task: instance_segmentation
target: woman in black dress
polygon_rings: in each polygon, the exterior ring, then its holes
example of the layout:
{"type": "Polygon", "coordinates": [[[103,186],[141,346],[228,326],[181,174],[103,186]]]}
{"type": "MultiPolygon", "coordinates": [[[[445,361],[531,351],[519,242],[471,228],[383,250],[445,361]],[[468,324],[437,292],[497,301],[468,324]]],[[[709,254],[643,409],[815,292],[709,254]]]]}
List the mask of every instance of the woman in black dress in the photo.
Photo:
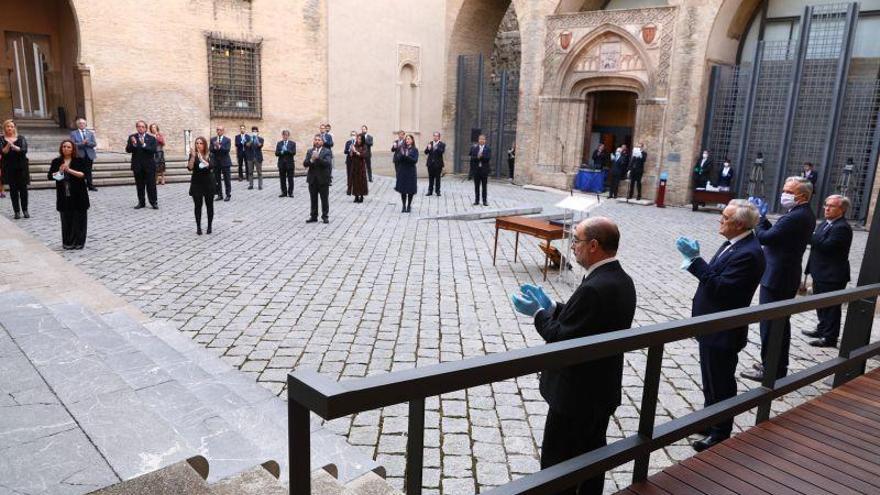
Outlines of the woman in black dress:
{"type": "Polygon", "coordinates": [[[411,203],[414,196],[417,192],[417,173],[416,166],[419,156],[419,151],[414,142],[414,138],[411,134],[406,136],[403,146],[399,147],[396,151],[397,156],[395,161],[398,165],[396,172],[396,181],[395,190],[401,194],[402,206],[402,213],[407,213],[411,211],[411,203]]]}
{"type": "Polygon", "coordinates": [[[66,139],[61,142],[58,157],[52,160],[47,176],[49,180],[54,180],[56,187],[56,209],[60,213],[63,249],[83,249],[86,240],[87,228],[87,211],[90,205],[85,176],[87,165],[83,159],[76,156],[76,147],[71,139],[66,139]]]}
{"type": "Polygon", "coordinates": [[[0,138],[0,161],[2,159],[4,179],[9,187],[15,220],[21,218],[22,212],[25,218],[29,218],[28,205],[28,192],[27,187],[29,180],[27,157],[28,146],[25,138],[17,133],[16,126],[12,118],[3,122],[3,134],[0,138]]]}
{"type": "Polygon", "coordinates": [[[193,197],[195,218],[197,225],[197,235],[202,235],[201,221],[202,213],[202,204],[204,203],[206,208],[208,223],[206,233],[212,234],[214,189],[213,165],[211,161],[207,140],[201,136],[196,138],[186,167],[192,172],[189,194],[193,197]]]}
{"type": "Polygon", "coordinates": [[[364,134],[356,134],[355,141],[349,148],[350,169],[349,180],[351,194],[355,196],[354,203],[363,203],[365,195],[368,195],[368,176],[366,164],[370,157],[370,151],[365,142],[364,134]]]}

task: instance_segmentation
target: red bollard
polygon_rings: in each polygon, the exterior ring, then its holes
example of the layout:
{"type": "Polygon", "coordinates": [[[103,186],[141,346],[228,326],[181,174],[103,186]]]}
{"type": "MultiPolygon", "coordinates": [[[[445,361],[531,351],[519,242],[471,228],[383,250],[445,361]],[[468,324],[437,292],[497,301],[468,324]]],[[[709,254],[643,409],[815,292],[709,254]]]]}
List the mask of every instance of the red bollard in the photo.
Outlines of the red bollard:
{"type": "Polygon", "coordinates": [[[668,172],[661,172],[658,185],[656,197],[655,204],[658,208],[664,208],[666,186],[668,178],[668,172]]]}

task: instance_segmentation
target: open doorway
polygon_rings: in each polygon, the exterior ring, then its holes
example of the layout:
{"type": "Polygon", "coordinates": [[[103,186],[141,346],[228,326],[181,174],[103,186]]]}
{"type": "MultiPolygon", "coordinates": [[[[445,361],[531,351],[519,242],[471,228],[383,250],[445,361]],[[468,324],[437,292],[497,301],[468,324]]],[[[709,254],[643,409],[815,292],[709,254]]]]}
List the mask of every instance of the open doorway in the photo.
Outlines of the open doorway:
{"type": "Polygon", "coordinates": [[[15,117],[36,118],[46,118],[49,114],[47,100],[46,72],[49,67],[48,61],[49,41],[48,36],[25,33],[6,33],[7,53],[12,54],[12,73],[10,77],[12,85],[13,113],[15,117]]]}
{"type": "Polygon", "coordinates": [[[590,163],[592,153],[600,143],[604,144],[607,151],[612,152],[620,145],[625,144],[631,149],[636,119],[636,106],[637,94],[631,91],[614,91],[596,91],[588,94],[587,116],[585,130],[582,163],[590,163]]]}

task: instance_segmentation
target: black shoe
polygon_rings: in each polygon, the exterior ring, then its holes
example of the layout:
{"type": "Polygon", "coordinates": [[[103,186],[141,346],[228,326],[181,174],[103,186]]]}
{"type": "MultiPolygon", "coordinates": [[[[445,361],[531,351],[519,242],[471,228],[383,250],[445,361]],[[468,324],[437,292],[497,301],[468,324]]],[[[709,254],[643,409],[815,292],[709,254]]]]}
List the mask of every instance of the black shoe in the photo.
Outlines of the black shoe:
{"type": "Polygon", "coordinates": [[[401,214],[402,213],[406,213],[407,211],[407,210],[406,206],[402,206],[401,214]]]}
{"type": "Polygon", "coordinates": [[[815,340],[810,341],[809,344],[814,347],[827,348],[834,348],[837,346],[837,342],[826,338],[820,338],[815,340]]]}
{"type": "Polygon", "coordinates": [[[14,219],[18,220],[19,218],[20,220],[21,216],[19,212],[14,212],[14,219]]]}
{"type": "Polygon", "coordinates": [[[437,195],[438,197],[442,195],[441,194],[439,191],[436,193],[436,197],[437,195]]]}
{"type": "Polygon", "coordinates": [[[294,196],[294,194],[293,193],[289,193],[288,196],[289,198],[293,198],[294,196]]]}
{"type": "Polygon", "coordinates": [[[197,235],[202,235],[203,233],[201,227],[197,227],[197,235]]]}
{"type": "Polygon", "coordinates": [[[94,186],[90,186],[89,185],[88,190],[94,192],[98,191],[98,188],[94,186]]]}
{"type": "Polygon", "coordinates": [[[406,211],[408,213],[412,212],[411,211],[411,206],[407,206],[406,211]]]}
{"type": "Polygon", "coordinates": [[[434,195],[430,192],[426,194],[426,196],[430,196],[434,195]]]}
{"type": "Polygon", "coordinates": [[[250,190],[253,190],[253,186],[250,186],[246,189],[250,190]]]}
{"type": "Polygon", "coordinates": [[[318,221],[317,218],[310,218],[305,222],[308,223],[316,223],[318,221]]]}
{"type": "Polygon", "coordinates": [[[29,212],[26,210],[24,211],[23,212],[23,217],[27,219],[30,218],[29,212]]]}
{"type": "Polygon", "coordinates": [[[212,232],[212,226],[210,225],[207,227],[206,234],[211,234],[212,232]]]}
{"type": "Polygon", "coordinates": [[[159,208],[157,204],[153,204],[151,205],[152,209],[156,210],[160,209],[159,208]]]}
{"type": "Polygon", "coordinates": [[[483,204],[483,206],[489,206],[488,202],[486,201],[484,201],[483,204]]]}
{"type": "Polygon", "coordinates": [[[724,441],[726,439],[709,436],[701,440],[693,442],[692,445],[693,449],[698,452],[701,452],[714,446],[724,441]]]}
{"type": "Polygon", "coordinates": [[[805,331],[801,331],[802,335],[813,338],[821,338],[821,334],[816,330],[803,330],[805,331]]]}
{"type": "Polygon", "coordinates": [[[325,224],[329,224],[329,219],[327,218],[323,218],[322,221],[325,224]]]}
{"type": "Polygon", "coordinates": [[[473,205],[475,206],[479,206],[480,203],[478,202],[474,202],[473,205]]]}
{"type": "Polygon", "coordinates": [[[74,245],[73,248],[75,250],[82,250],[84,247],[84,245],[74,245]]]}
{"type": "Polygon", "coordinates": [[[63,245],[63,249],[66,250],[70,250],[74,249],[74,246],[70,245],[63,245]]]}
{"type": "Polygon", "coordinates": [[[223,198],[221,194],[220,196],[219,193],[215,198],[214,200],[217,201],[222,201],[223,198]]]}
{"type": "Polygon", "coordinates": [[[143,204],[139,204],[135,206],[134,209],[140,209],[145,208],[145,205],[143,204]]]}
{"type": "Polygon", "coordinates": [[[763,372],[759,371],[744,371],[739,374],[743,378],[761,383],[762,383],[764,378],[763,376],[763,372]]]}
{"type": "Polygon", "coordinates": [[[224,198],[225,203],[226,202],[229,202],[231,199],[231,195],[229,195],[224,198]]]}
{"type": "Polygon", "coordinates": [[[285,193],[283,193],[278,196],[279,198],[283,198],[287,196],[287,194],[285,193]]]}

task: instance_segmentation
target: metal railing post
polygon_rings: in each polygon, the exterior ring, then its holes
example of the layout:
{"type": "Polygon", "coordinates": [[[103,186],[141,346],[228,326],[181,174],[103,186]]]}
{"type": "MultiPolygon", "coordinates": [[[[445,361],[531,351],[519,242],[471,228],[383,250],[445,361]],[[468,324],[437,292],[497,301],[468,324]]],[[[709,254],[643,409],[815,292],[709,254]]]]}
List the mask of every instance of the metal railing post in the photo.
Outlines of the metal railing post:
{"type": "MultiPolygon", "coordinates": [[[[770,334],[767,339],[768,349],[766,349],[766,363],[764,363],[762,386],[771,390],[775,388],[775,384],[778,377],[779,364],[781,359],[783,336],[785,330],[785,326],[790,316],[771,320],[769,330],[770,334]]],[[[772,403],[772,399],[768,399],[759,405],[756,416],[756,425],[769,419],[770,412],[772,403]]]]}
{"type": "Polygon", "coordinates": [[[424,397],[409,401],[408,431],[407,438],[405,483],[405,491],[407,495],[420,495],[422,490],[424,445],[425,401],[424,397]]]}
{"type": "MultiPolygon", "coordinates": [[[[658,400],[659,385],[664,347],[661,343],[661,345],[649,347],[648,353],[641,405],[638,434],[642,439],[647,440],[652,439],[656,416],[656,408],[658,400]]],[[[634,483],[645,481],[647,477],[651,451],[635,459],[632,481],[634,483]]]]}
{"type": "Polygon", "coordinates": [[[310,427],[309,423],[310,413],[309,409],[298,403],[288,394],[288,419],[289,481],[290,495],[311,495],[310,480],[311,473],[310,460],[310,427]]]}

